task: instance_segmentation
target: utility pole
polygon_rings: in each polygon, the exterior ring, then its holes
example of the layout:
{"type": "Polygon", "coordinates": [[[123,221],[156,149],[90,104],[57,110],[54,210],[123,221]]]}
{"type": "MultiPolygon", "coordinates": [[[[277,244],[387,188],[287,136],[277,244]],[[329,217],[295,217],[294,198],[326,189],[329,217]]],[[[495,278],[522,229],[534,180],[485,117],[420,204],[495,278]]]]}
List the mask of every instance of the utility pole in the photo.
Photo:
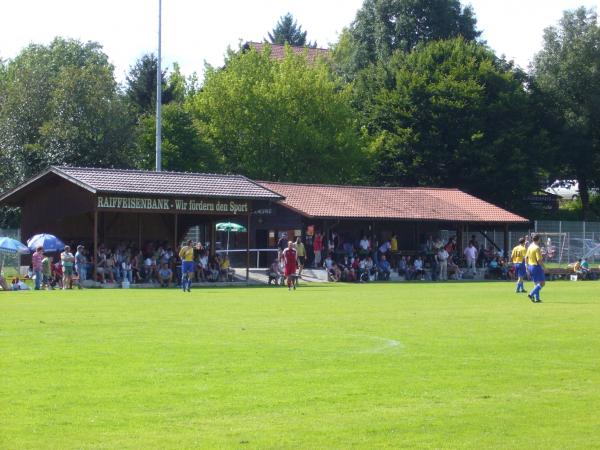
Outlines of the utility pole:
{"type": "Polygon", "coordinates": [[[156,105],[156,171],[161,172],[161,129],[162,125],[161,118],[162,88],[161,58],[161,30],[162,8],[162,0],[158,0],[159,7],[158,24],[158,47],[157,68],[156,105]]]}

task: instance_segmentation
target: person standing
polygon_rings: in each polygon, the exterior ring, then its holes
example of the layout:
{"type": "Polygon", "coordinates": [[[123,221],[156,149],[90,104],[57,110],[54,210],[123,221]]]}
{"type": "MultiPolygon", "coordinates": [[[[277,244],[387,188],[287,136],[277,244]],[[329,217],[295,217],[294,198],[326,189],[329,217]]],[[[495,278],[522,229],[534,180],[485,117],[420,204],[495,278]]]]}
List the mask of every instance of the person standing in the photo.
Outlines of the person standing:
{"type": "Polygon", "coordinates": [[[477,250],[473,241],[470,241],[468,247],[465,249],[464,254],[466,259],[467,265],[467,270],[471,270],[474,276],[476,275],[477,250]]]}
{"type": "Polygon", "coordinates": [[[127,255],[121,264],[121,270],[123,275],[123,279],[124,283],[126,280],[130,285],[133,281],[133,268],[130,256],[128,255],[127,255]]]}
{"type": "Polygon", "coordinates": [[[78,245],[77,250],[75,256],[75,267],[76,271],[79,276],[79,280],[80,286],[82,282],[87,280],[87,273],[86,268],[87,260],[84,251],[84,245],[78,245]]]}
{"type": "Polygon", "coordinates": [[[72,288],[73,272],[74,267],[75,259],[74,255],[70,251],[70,246],[66,245],[64,250],[61,254],[61,262],[63,273],[63,290],[72,288]]]}
{"type": "Polygon", "coordinates": [[[441,247],[435,256],[437,260],[439,267],[439,279],[443,281],[448,281],[448,261],[449,255],[445,248],[441,247]]]}
{"type": "Polygon", "coordinates": [[[51,290],[53,289],[51,281],[51,261],[49,257],[45,255],[42,261],[43,282],[43,286],[45,286],[47,290],[51,290]]]}
{"type": "Polygon", "coordinates": [[[306,262],[306,250],[305,246],[302,242],[302,240],[300,236],[298,236],[295,244],[296,248],[297,255],[298,261],[298,277],[301,277],[302,271],[305,266],[306,262]]]}
{"type": "Polygon", "coordinates": [[[43,246],[38,246],[32,256],[32,268],[35,278],[35,290],[40,290],[42,285],[43,275],[43,269],[42,265],[43,255],[43,246]]]}
{"type": "Polygon", "coordinates": [[[278,251],[278,258],[280,258],[281,259],[283,251],[287,248],[288,241],[287,238],[287,234],[283,233],[282,233],[277,245],[278,251]]]}
{"type": "Polygon", "coordinates": [[[540,292],[545,284],[545,280],[543,260],[540,247],[539,246],[539,235],[533,235],[533,241],[529,246],[526,253],[526,257],[528,268],[531,278],[535,285],[532,291],[528,295],[530,300],[535,303],[541,303],[540,292]]]}
{"type": "Polygon", "coordinates": [[[192,277],[195,271],[194,264],[194,251],[193,242],[189,239],[186,244],[180,249],[179,256],[182,261],[182,287],[184,292],[191,292],[192,277]]]}
{"type": "Polygon", "coordinates": [[[398,243],[397,234],[393,233],[390,240],[391,264],[394,269],[397,265],[398,261],[397,262],[398,256],[398,243]]]}
{"type": "Polygon", "coordinates": [[[314,267],[317,268],[321,266],[321,264],[323,244],[322,236],[320,232],[317,232],[315,236],[313,241],[314,257],[314,267]]]}
{"type": "Polygon", "coordinates": [[[525,247],[525,238],[521,237],[518,242],[518,245],[513,248],[511,255],[512,262],[515,268],[515,275],[517,278],[516,293],[522,293],[526,292],[524,285],[524,281],[526,274],[526,266],[525,259],[527,251],[525,247]]]}
{"type": "Polygon", "coordinates": [[[284,275],[287,281],[288,290],[296,289],[296,284],[294,279],[296,275],[297,263],[297,252],[294,246],[292,241],[288,241],[288,247],[284,250],[282,254],[282,258],[284,261],[284,275]]]}

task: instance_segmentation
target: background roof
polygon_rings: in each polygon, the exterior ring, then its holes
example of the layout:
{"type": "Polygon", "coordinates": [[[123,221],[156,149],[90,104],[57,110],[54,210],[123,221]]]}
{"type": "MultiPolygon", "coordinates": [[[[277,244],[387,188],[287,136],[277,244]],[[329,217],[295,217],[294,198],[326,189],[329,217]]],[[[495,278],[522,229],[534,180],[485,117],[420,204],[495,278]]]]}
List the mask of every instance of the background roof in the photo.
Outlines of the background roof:
{"type": "Polygon", "coordinates": [[[344,218],[402,220],[417,220],[500,223],[528,223],[529,220],[461,191],[457,189],[417,188],[387,188],[323,185],[308,185],[288,183],[258,182],[264,187],[282,195],[285,199],[282,203],[308,217],[319,218],[344,218]]]}
{"type": "Polygon", "coordinates": [[[0,201],[9,204],[18,204],[34,185],[50,176],[58,176],[71,182],[93,193],[107,193],[204,197],[269,200],[279,200],[281,196],[263,187],[243,176],[170,172],[92,168],[68,167],[50,167],[48,170],[29,180],[12,190],[0,196],[0,201]]]}
{"type": "MultiPolygon", "coordinates": [[[[270,57],[274,60],[281,60],[285,59],[285,46],[280,44],[274,44],[262,42],[247,42],[245,46],[247,48],[253,48],[259,53],[261,53],[265,47],[269,46],[271,49],[270,57]]],[[[314,62],[319,57],[329,57],[331,53],[330,49],[320,48],[313,48],[305,46],[289,46],[293,53],[298,54],[306,54],[308,62],[314,62]]]]}

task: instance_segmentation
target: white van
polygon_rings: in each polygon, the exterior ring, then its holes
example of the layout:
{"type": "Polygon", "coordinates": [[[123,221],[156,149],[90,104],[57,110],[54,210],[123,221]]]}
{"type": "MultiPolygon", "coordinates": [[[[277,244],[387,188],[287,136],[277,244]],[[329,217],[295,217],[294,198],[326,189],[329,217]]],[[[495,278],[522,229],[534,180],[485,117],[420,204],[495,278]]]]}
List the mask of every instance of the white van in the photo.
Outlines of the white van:
{"type": "Polygon", "coordinates": [[[564,199],[572,200],[576,200],[579,196],[579,186],[577,180],[556,180],[548,187],[543,191],[545,192],[556,195],[564,199]]]}

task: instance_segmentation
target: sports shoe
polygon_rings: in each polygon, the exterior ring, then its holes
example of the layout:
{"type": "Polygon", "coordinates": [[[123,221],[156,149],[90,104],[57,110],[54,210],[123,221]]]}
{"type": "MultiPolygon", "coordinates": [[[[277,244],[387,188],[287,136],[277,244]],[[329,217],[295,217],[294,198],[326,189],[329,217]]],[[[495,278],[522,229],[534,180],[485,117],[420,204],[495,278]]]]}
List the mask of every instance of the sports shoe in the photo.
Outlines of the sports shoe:
{"type": "Polygon", "coordinates": [[[536,301],[534,296],[530,294],[528,294],[528,298],[533,302],[535,303],[536,301]]]}

